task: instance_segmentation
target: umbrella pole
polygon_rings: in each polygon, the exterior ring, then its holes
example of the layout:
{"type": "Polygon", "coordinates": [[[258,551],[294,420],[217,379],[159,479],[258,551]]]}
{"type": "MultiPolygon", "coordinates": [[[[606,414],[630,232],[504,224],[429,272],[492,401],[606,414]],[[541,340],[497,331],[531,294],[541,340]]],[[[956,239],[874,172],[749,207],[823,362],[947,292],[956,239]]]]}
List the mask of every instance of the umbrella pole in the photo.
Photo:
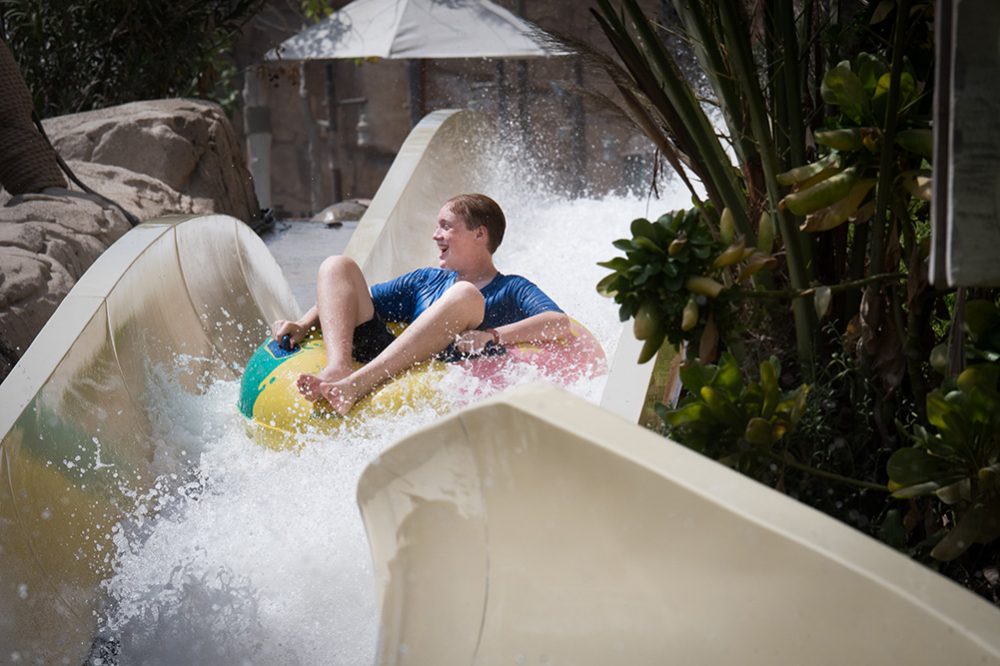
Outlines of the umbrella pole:
{"type": "Polygon", "coordinates": [[[510,123],[506,82],[506,68],[503,60],[497,60],[496,65],[496,78],[498,118],[504,129],[508,127],[510,123]]]}
{"type": "MultiPolygon", "coordinates": [[[[570,114],[573,124],[573,156],[575,176],[574,188],[577,195],[582,195],[586,188],[586,122],[582,96],[579,92],[575,92],[570,102],[570,114]]],[[[573,64],[574,79],[578,90],[582,90],[584,82],[582,60],[576,59],[573,64]]]]}
{"type": "Polygon", "coordinates": [[[408,62],[408,72],[409,94],[411,127],[415,127],[419,122],[424,114],[425,74],[423,60],[411,59],[408,62]]]}
{"type": "MultiPolygon", "coordinates": [[[[518,121],[520,133],[520,138],[523,146],[528,146],[528,106],[529,102],[528,95],[529,76],[528,63],[525,59],[519,59],[516,66],[518,97],[518,121]]],[[[525,0],[518,0],[517,5],[517,14],[523,18],[527,18],[525,0]]]]}

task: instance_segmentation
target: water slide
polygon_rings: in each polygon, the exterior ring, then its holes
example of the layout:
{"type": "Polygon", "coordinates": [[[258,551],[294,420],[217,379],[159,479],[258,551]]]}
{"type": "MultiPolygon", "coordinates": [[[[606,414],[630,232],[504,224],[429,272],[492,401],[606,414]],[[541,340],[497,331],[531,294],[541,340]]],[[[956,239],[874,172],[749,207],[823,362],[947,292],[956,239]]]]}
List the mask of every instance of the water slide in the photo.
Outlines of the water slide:
{"type": "MultiPolygon", "coordinates": [[[[708,656],[729,655],[741,663],[783,663],[763,658],[776,654],[833,654],[830,643],[848,643],[833,622],[871,617],[861,635],[883,632],[869,647],[899,657],[907,648],[889,630],[949,647],[947,663],[1000,663],[998,612],[952,584],[814,512],[628,424],[637,417],[649,368],[636,368],[625,337],[613,362],[602,409],[538,387],[470,410],[405,440],[374,462],[360,483],[359,496],[371,542],[383,611],[379,658],[386,663],[596,663],[598,655],[640,664],[673,653],[679,663],[715,663],[708,656]],[[883,612],[859,616],[853,598],[883,612]],[[781,652],[788,642],[799,652],[781,652]]],[[[134,229],[100,257],[67,297],[0,389],[0,662],[82,663],[96,633],[118,520],[134,515],[160,477],[183,473],[192,461],[163,435],[171,415],[157,408],[165,387],[197,397],[213,378],[235,378],[272,319],[300,313],[274,259],[247,226],[225,216],[162,219],[134,229]]],[[[435,112],[412,131],[346,250],[374,281],[434,261],[428,242],[440,202],[456,192],[481,189],[491,132],[469,112],[435,112]]],[[[939,645],[925,655],[945,654],[939,645]]]]}
{"type": "Polygon", "coordinates": [[[378,664],[451,666],[475,664],[654,664],[770,666],[781,664],[1000,664],[1000,611],[942,577],[843,524],[704,457],[555,387],[534,383],[445,418],[393,445],[364,471],[357,492],[371,546],[382,614],[378,664]]]}

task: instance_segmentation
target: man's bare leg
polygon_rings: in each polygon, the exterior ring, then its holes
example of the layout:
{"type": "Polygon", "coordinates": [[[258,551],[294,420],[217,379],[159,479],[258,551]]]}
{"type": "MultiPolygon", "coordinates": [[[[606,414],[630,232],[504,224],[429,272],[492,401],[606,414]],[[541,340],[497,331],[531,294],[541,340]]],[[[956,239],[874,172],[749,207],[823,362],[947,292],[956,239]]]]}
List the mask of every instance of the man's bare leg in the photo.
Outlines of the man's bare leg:
{"type": "Polygon", "coordinates": [[[312,375],[301,375],[298,381],[298,390],[308,397],[323,397],[339,414],[346,414],[357,401],[389,378],[445,349],[459,333],[478,327],[483,320],[485,310],[482,294],[469,282],[458,282],[409,326],[378,356],[366,365],[342,379],[331,381],[312,375]]]}
{"type": "Polygon", "coordinates": [[[374,308],[367,283],[359,266],[352,259],[342,256],[330,256],[321,264],[317,279],[317,306],[319,322],[327,358],[326,366],[316,376],[323,382],[333,382],[349,376],[353,370],[352,359],[352,349],[354,329],[374,316],[374,308]]]}

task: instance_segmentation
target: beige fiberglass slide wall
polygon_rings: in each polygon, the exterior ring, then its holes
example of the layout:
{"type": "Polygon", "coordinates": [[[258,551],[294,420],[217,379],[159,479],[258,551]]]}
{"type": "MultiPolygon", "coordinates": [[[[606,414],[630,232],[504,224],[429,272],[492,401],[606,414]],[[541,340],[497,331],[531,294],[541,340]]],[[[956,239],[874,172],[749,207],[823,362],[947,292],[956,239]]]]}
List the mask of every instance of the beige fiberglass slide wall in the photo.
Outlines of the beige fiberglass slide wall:
{"type": "Polygon", "coordinates": [[[164,396],[156,377],[163,372],[174,378],[176,389],[198,395],[206,377],[235,378],[266,330],[266,321],[295,308],[294,300],[277,264],[250,228],[230,216],[170,217],[136,227],[102,254],[70,292],[0,388],[0,664],[16,653],[24,663],[81,663],[95,636],[100,581],[108,574],[112,527],[151,487],[158,475],[183,471],[186,461],[169,439],[170,415],[157,409],[164,396]]]}
{"type": "Polygon", "coordinates": [[[382,612],[378,663],[450,666],[517,664],[739,666],[901,664],[934,666],[1000,664],[1000,611],[950,581],[840,523],[712,461],[554,387],[536,383],[458,413],[396,443],[366,469],[357,493],[371,544],[382,612]]]}
{"type": "MultiPolygon", "coordinates": [[[[108,574],[112,526],[147,492],[157,475],[183,470],[186,462],[168,439],[170,415],[158,409],[165,369],[183,391],[198,394],[206,377],[235,378],[266,331],[266,322],[300,314],[281,271],[259,238],[238,220],[222,216],[168,218],[141,225],[118,241],[84,274],[0,388],[0,664],[16,652],[25,663],[80,663],[93,638],[100,599],[99,582],[108,574]]],[[[444,111],[431,114],[412,131],[346,251],[363,266],[370,280],[380,280],[435,260],[430,240],[440,203],[457,192],[479,189],[479,164],[487,155],[481,143],[490,137],[473,113],[444,111]]]]}

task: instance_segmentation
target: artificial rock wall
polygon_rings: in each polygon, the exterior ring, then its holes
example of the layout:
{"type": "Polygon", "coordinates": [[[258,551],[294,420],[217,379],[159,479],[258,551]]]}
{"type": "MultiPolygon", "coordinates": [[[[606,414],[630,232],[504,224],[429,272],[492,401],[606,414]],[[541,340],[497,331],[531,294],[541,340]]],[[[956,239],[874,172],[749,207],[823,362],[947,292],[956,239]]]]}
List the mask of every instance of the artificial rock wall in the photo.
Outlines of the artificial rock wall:
{"type": "MultiPolygon", "coordinates": [[[[187,98],[140,102],[49,119],[43,123],[55,148],[85,184],[113,200],[144,222],[168,214],[226,213],[250,223],[260,212],[238,137],[219,105],[187,98]]],[[[0,189],[0,381],[6,376],[78,278],[102,252],[131,227],[119,210],[71,186],[69,190],[58,188],[13,197],[0,189]]]]}

